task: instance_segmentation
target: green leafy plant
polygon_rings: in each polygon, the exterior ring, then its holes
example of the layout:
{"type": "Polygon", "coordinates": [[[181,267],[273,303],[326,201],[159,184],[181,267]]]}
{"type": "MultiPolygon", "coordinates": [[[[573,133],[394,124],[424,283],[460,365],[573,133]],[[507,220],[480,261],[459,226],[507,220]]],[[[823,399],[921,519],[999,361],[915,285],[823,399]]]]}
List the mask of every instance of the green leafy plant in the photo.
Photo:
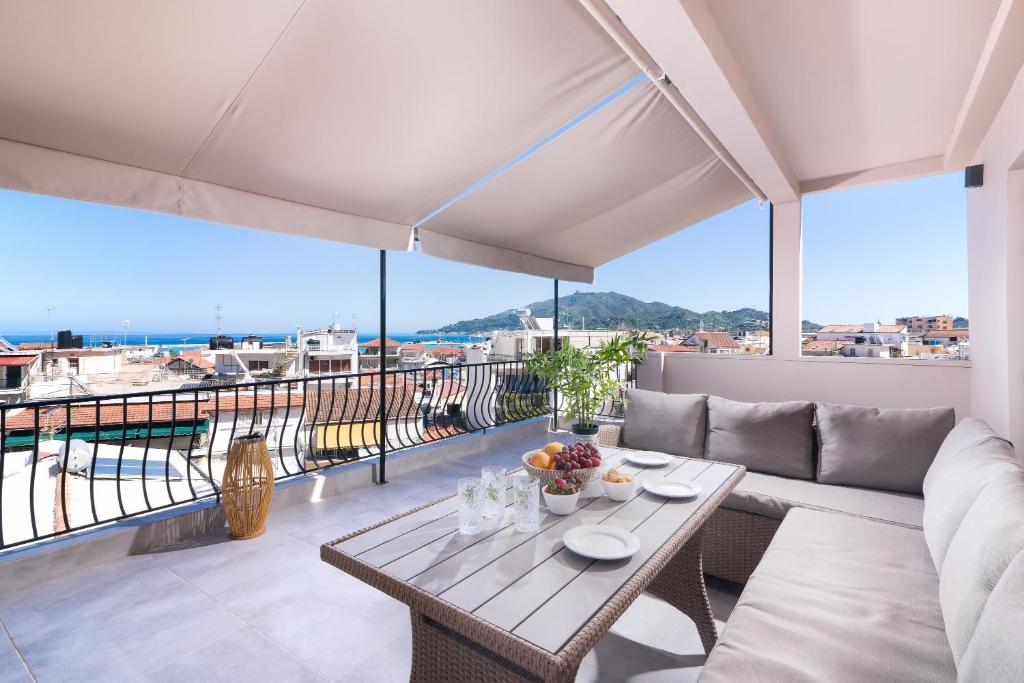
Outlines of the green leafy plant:
{"type": "Polygon", "coordinates": [[[618,369],[634,360],[641,362],[646,357],[648,342],[645,334],[632,333],[627,335],[618,335],[609,340],[600,342],[598,346],[584,349],[565,344],[554,350],[525,354],[524,361],[527,371],[545,380],[549,388],[557,390],[564,398],[565,412],[570,418],[576,418],[579,428],[590,429],[596,427],[595,416],[607,400],[613,397],[621,387],[618,377],[618,369]]]}

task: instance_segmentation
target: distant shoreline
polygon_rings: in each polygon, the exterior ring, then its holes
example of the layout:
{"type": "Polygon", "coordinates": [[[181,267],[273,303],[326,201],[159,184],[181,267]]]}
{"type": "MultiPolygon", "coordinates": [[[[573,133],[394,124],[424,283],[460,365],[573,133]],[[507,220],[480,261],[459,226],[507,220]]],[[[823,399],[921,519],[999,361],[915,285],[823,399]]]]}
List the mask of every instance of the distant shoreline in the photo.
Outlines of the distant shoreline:
{"type": "MultiPolygon", "coordinates": [[[[146,344],[178,348],[204,348],[208,347],[210,337],[216,336],[215,332],[210,333],[128,334],[126,340],[127,345],[134,346],[146,344]]],[[[438,335],[434,333],[425,334],[415,333],[388,333],[388,338],[403,343],[418,343],[437,346],[438,335]]],[[[112,333],[108,334],[82,334],[85,347],[101,346],[105,341],[120,345],[125,342],[125,335],[112,333]]],[[[13,344],[50,341],[50,334],[44,333],[10,334],[0,334],[7,341],[13,344]]],[[[483,341],[482,335],[472,335],[455,334],[441,336],[444,343],[458,345],[483,341]]],[[[282,343],[289,337],[295,343],[295,332],[289,333],[268,333],[251,335],[259,337],[266,343],[282,343]]],[[[378,338],[379,334],[370,333],[360,334],[356,335],[359,343],[364,343],[378,338]]],[[[232,338],[237,343],[250,334],[221,333],[232,338]]]]}

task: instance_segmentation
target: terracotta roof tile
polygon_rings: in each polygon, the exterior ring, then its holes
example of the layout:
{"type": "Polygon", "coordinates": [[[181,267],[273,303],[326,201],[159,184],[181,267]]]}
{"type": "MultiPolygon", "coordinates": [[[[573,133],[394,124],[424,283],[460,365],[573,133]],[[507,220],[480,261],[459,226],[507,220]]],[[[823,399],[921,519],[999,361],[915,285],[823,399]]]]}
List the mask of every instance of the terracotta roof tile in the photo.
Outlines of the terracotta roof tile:
{"type": "Polygon", "coordinates": [[[690,341],[695,339],[702,342],[706,341],[711,346],[717,348],[741,348],[738,342],[727,332],[697,332],[692,335],[686,340],[687,345],[691,345],[690,341]]]}
{"type": "Polygon", "coordinates": [[[802,345],[802,352],[808,353],[811,352],[817,353],[832,352],[840,352],[844,347],[849,345],[850,342],[829,340],[809,340],[802,345]]]}
{"type": "MultiPolygon", "coordinates": [[[[152,418],[150,418],[150,406],[148,402],[134,403],[100,403],[99,408],[99,423],[101,427],[105,426],[126,424],[144,424],[150,421],[157,423],[169,423],[173,419],[180,422],[207,418],[207,401],[199,401],[197,412],[195,401],[181,399],[175,404],[169,401],[153,402],[152,407],[152,418]]],[[[67,418],[67,409],[63,405],[38,408],[40,429],[61,429],[65,426],[67,418]]],[[[97,407],[95,403],[74,404],[71,409],[71,422],[73,427],[90,427],[96,425],[97,407]]],[[[6,429],[11,430],[30,430],[34,428],[36,409],[26,408],[16,415],[10,415],[6,421],[6,429]]]]}
{"type": "MultiPolygon", "coordinates": [[[[362,347],[375,348],[380,346],[380,338],[377,338],[370,341],[363,343],[357,344],[362,347]]],[[[403,345],[398,342],[392,339],[388,338],[385,341],[385,347],[400,347],[403,345]]]]}
{"type": "MultiPolygon", "coordinates": [[[[368,422],[376,421],[380,412],[380,402],[381,392],[377,389],[345,389],[333,392],[313,393],[308,397],[306,407],[306,419],[318,423],[351,422],[349,421],[368,422]]],[[[407,388],[400,388],[396,391],[393,387],[385,387],[384,396],[384,403],[388,419],[405,418],[418,418],[420,414],[415,398],[415,393],[407,388]]]]}
{"type": "Polygon", "coordinates": [[[0,355],[0,367],[21,367],[29,365],[39,357],[36,353],[29,355],[0,355]]]}
{"type": "Polygon", "coordinates": [[[427,351],[428,355],[440,357],[445,357],[462,356],[462,349],[453,347],[443,346],[438,346],[427,351]]]}
{"type": "Polygon", "coordinates": [[[953,328],[955,329],[943,330],[932,330],[927,332],[924,336],[925,338],[936,339],[947,339],[952,337],[963,338],[970,338],[970,333],[969,328],[953,328]]]}

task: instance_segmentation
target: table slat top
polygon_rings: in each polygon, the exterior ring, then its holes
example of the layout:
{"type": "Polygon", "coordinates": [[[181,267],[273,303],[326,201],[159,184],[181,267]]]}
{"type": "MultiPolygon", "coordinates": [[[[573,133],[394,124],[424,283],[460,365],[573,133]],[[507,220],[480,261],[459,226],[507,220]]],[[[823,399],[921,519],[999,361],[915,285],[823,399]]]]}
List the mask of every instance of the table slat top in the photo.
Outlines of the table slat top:
{"type": "Polygon", "coordinates": [[[738,466],[697,459],[677,458],[664,467],[643,467],[627,463],[623,449],[602,448],[604,462],[642,480],[661,478],[697,481],[703,489],[697,497],[686,499],[665,499],[638,488],[635,496],[621,503],[605,497],[600,480],[593,481],[581,494],[577,510],[571,515],[557,517],[542,507],[539,531],[529,534],[515,531],[511,503],[502,519],[490,521],[479,535],[465,536],[458,533],[458,500],[453,496],[326,546],[397,580],[415,586],[445,602],[553,654],[563,647],[691,517],[707,507],[709,500],[737,474],[738,466]],[[567,530],[585,524],[609,525],[631,531],[640,539],[640,549],[630,558],[617,561],[594,561],[577,555],[565,547],[561,539],[567,530]]]}

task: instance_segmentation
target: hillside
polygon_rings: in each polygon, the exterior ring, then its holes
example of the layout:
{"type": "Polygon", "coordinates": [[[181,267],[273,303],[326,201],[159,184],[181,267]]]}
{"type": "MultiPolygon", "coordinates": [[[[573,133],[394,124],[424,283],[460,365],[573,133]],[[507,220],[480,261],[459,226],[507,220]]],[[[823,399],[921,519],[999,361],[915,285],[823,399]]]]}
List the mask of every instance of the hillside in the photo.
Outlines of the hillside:
{"type": "MultiPolygon", "coordinates": [[[[768,328],[768,312],[750,308],[743,308],[732,311],[708,311],[702,313],[660,302],[644,302],[632,297],[614,292],[601,292],[591,293],[578,292],[559,298],[560,326],[579,328],[583,326],[592,329],[639,329],[696,331],[703,320],[705,330],[738,332],[768,328]]],[[[425,334],[463,334],[486,333],[499,329],[518,329],[520,325],[514,311],[505,311],[487,317],[460,321],[430,330],[419,330],[425,334]]],[[[527,305],[536,317],[553,317],[553,298],[527,305]]],[[[805,320],[805,326],[819,327],[805,320]]]]}

